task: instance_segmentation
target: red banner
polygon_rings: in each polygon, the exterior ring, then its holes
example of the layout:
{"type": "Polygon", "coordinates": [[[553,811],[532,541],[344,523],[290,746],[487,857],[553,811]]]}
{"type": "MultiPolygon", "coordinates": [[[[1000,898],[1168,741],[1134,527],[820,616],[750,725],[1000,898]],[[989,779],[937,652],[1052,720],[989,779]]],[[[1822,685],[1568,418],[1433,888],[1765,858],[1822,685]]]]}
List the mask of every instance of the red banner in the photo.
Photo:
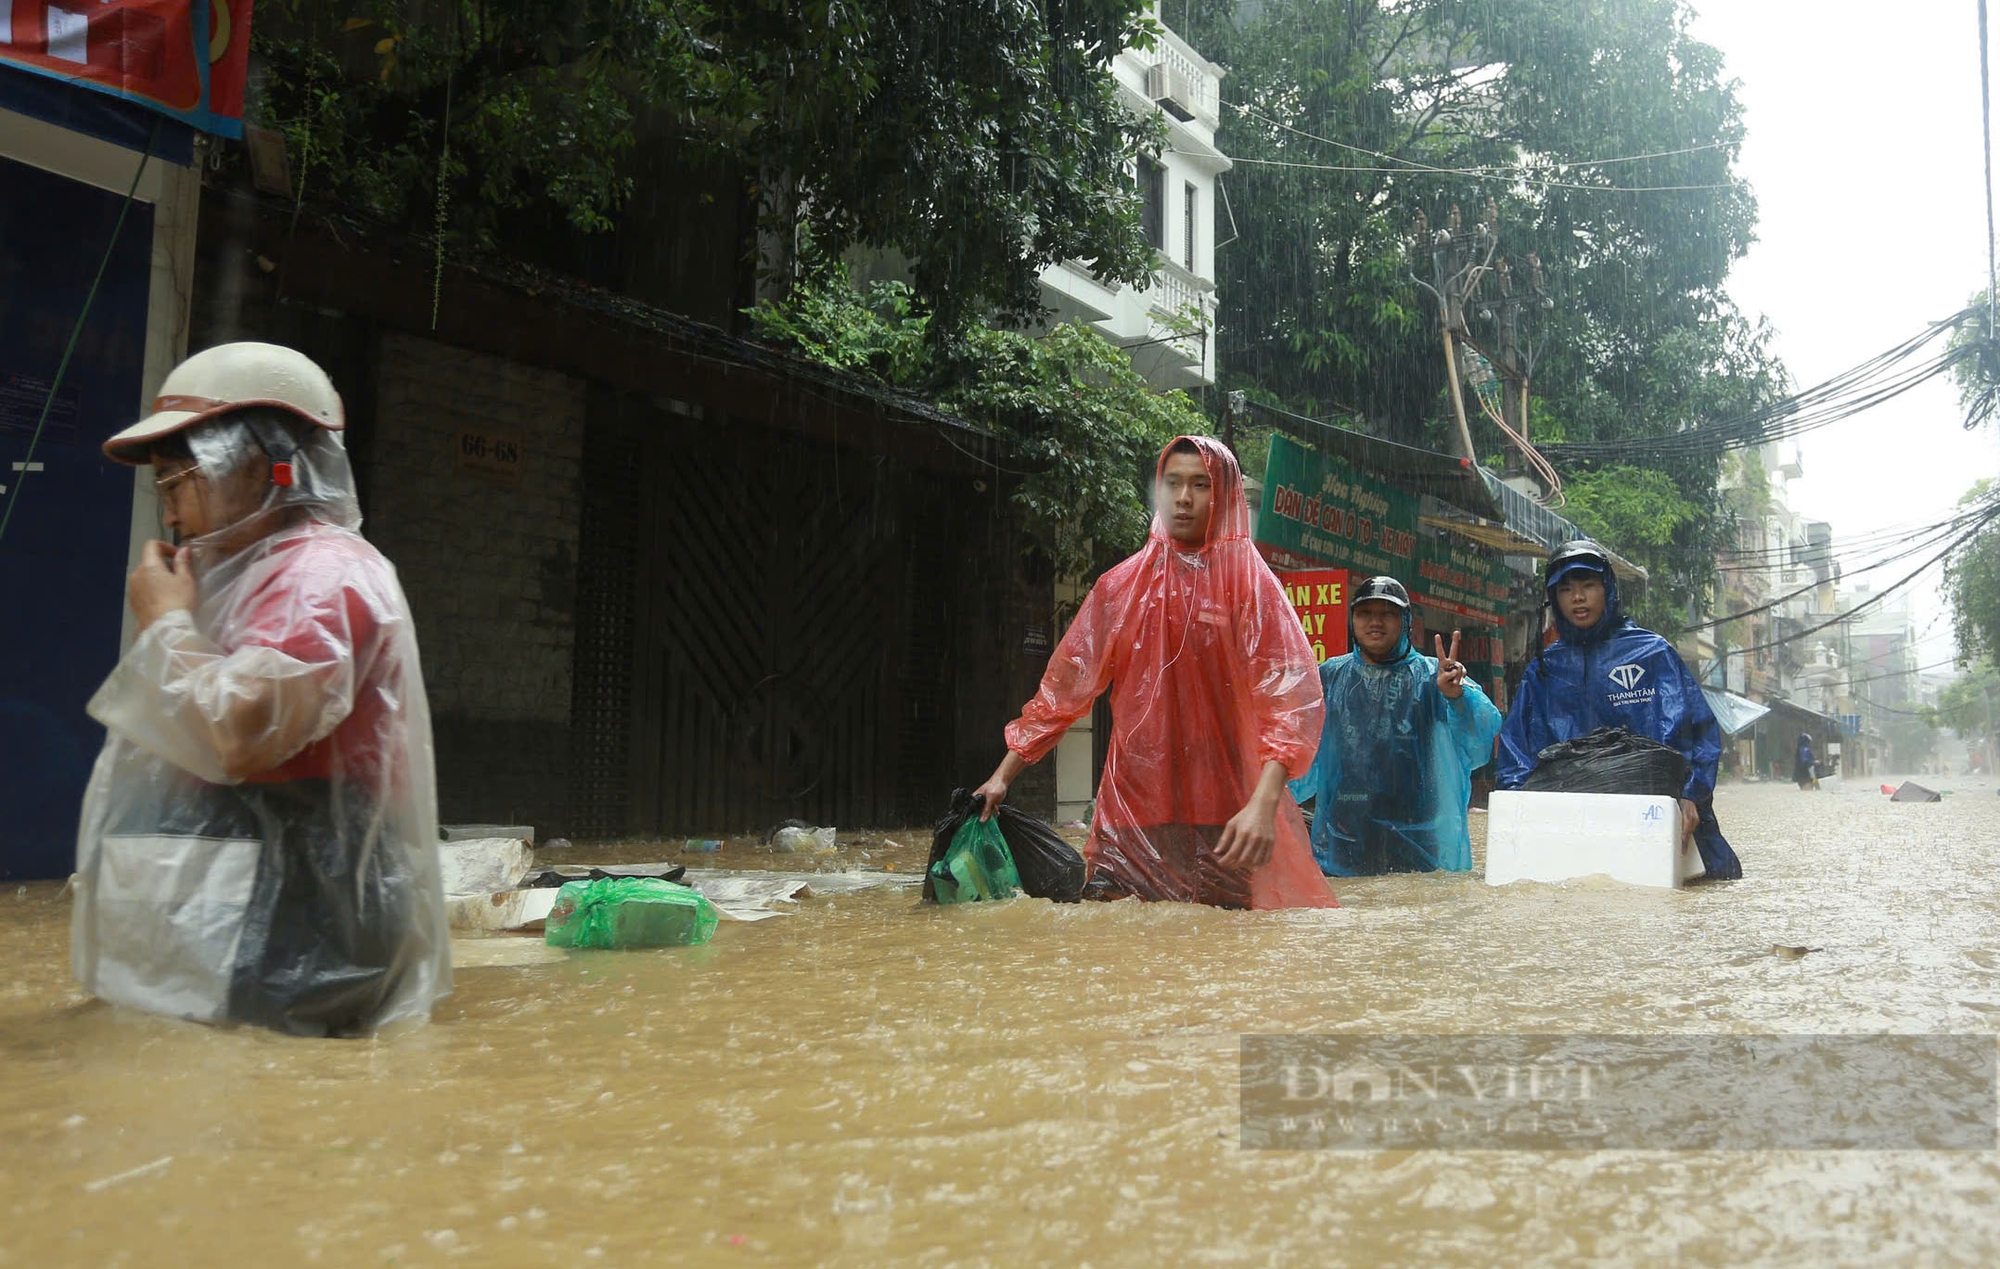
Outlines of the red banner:
{"type": "Polygon", "coordinates": [[[1315,660],[1321,662],[1347,652],[1347,570],[1334,569],[1278,573],[1278,577],[1299,617],[1308,641],[1313,645],[1315,660]]]}
{"type": "Polygon", "coordinates": [[[203,130],[231,137],[240,136],[248,58],[252,0],[0,0],[0,64],[77,83],[131,100],[203,130]]]}

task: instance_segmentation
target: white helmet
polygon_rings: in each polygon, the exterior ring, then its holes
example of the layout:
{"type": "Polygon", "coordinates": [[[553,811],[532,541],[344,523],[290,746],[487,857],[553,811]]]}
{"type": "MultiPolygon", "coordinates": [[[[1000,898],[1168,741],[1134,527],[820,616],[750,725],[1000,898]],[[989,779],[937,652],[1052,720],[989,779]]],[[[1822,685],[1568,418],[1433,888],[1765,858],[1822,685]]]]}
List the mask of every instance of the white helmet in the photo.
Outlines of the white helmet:
{"type": "Polygon", "coordinates": [[[188,358],[172,371],[162,385],[151,414],[107,440],[102,449],[112,459],[135,466],[147,464],[153,442],[210,419],[250,405],[281,408],[321,428],[337,433],[344,428],[344,408],[329,376],[308,357],[290,348],[259,342],[236,342],[213,347],[188,358]]]}

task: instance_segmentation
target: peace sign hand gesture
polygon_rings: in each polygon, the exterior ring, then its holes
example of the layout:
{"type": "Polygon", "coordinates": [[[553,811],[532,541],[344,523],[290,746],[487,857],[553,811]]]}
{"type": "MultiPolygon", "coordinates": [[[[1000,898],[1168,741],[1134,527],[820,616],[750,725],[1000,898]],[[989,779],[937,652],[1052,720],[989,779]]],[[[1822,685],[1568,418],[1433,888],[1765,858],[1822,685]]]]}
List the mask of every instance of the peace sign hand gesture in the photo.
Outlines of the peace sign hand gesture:
{"type": "Polygon", "coordinates": [[[1462,697],[1466,668],[1457,658],[1460,644],[1460,632],[1454,631],[1448,653],[1441,634],[1434,636],[1438,665],[1437,686],[1442,695],[1450,701],[1462,697]]]}

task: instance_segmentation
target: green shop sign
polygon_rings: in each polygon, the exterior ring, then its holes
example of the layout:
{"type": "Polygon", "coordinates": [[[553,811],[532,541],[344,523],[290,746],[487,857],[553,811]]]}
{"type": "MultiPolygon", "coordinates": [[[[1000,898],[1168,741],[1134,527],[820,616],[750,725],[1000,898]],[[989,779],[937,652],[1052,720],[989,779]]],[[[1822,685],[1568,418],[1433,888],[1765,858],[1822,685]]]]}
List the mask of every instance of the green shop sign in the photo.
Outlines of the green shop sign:
{"type": "Polygon", "coordinates": [[[1413,495],[1379,485],[1355,473],[1342,459],[1315,452],[1285,436],[1273,436],[1256,535],[1261,544],[1332,567],[1345,567],[1360,577],[1384,572],[1405,579],[1412,574],[1417,551],[1418,501],[1413,495]]]}
{"type": "Polygon", "coordinates": [[[1282,434],[1272,437],[1256,537],[1260,545],[1321,566],[1349,568],[1355,582],[1368,575],[1386,573],[1404,581],[1417,605],[1479,625],[1503,626],[1510,580],[1501,561],[1451,537],[1440,539],[1419,524],[1419,498],[1356,473],[1343,459],[1319,453],[1282,434]]]}

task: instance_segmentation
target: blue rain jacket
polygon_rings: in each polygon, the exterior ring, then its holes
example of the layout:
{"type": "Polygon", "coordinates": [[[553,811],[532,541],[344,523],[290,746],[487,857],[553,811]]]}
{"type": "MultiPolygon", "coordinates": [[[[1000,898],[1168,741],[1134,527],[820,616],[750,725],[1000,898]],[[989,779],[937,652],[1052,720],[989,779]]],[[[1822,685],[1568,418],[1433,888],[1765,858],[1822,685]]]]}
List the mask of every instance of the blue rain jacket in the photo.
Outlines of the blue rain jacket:
{"type": "Polygon", "coordinates": [[[1360,650],[1349,620],[1350,652],[1327,660],[1318,668],[1326,704],[1324,728],[1312,769],[1289,786],[1296,800],[1316,799],[1311,848],[1323,873],[1347,877],[1411,871],[1469,871],[1472,863],[1467,821],[1472,772],[1491,760],[1493,741],[1502,726],[1501,714],[1477,684],[1467,678],[1458,701],[1446,699],[1436,685],[1438,661],[1415,650],[1409,641],[1410,613],[1404,612],[1404,636],[1388,664],[1373,663],[1360,650]]]}
{"type": "Polygon", "coordinates": [[[1529,660],[1500,738],[1497,775],[1500,789],[1518,789],[1534,769],[1543,748],[1608,726],[1668,745],[1689,758],[1689,775],[1681,796],[1696,803],[1702,816],[1695,837],[1710,879],[1740,878],[1740,863],[1720,830],[1711,807],[1721,749],[1721,731],[1696,681],[1677,652],[1664,638],[1633,623],[1621,610],[1615,575],[1604,574],[1607,599],[1604,615],[1589,630],[1575,628],[1557,608],[1554,615],[1560,640],[1529,660]]]}

